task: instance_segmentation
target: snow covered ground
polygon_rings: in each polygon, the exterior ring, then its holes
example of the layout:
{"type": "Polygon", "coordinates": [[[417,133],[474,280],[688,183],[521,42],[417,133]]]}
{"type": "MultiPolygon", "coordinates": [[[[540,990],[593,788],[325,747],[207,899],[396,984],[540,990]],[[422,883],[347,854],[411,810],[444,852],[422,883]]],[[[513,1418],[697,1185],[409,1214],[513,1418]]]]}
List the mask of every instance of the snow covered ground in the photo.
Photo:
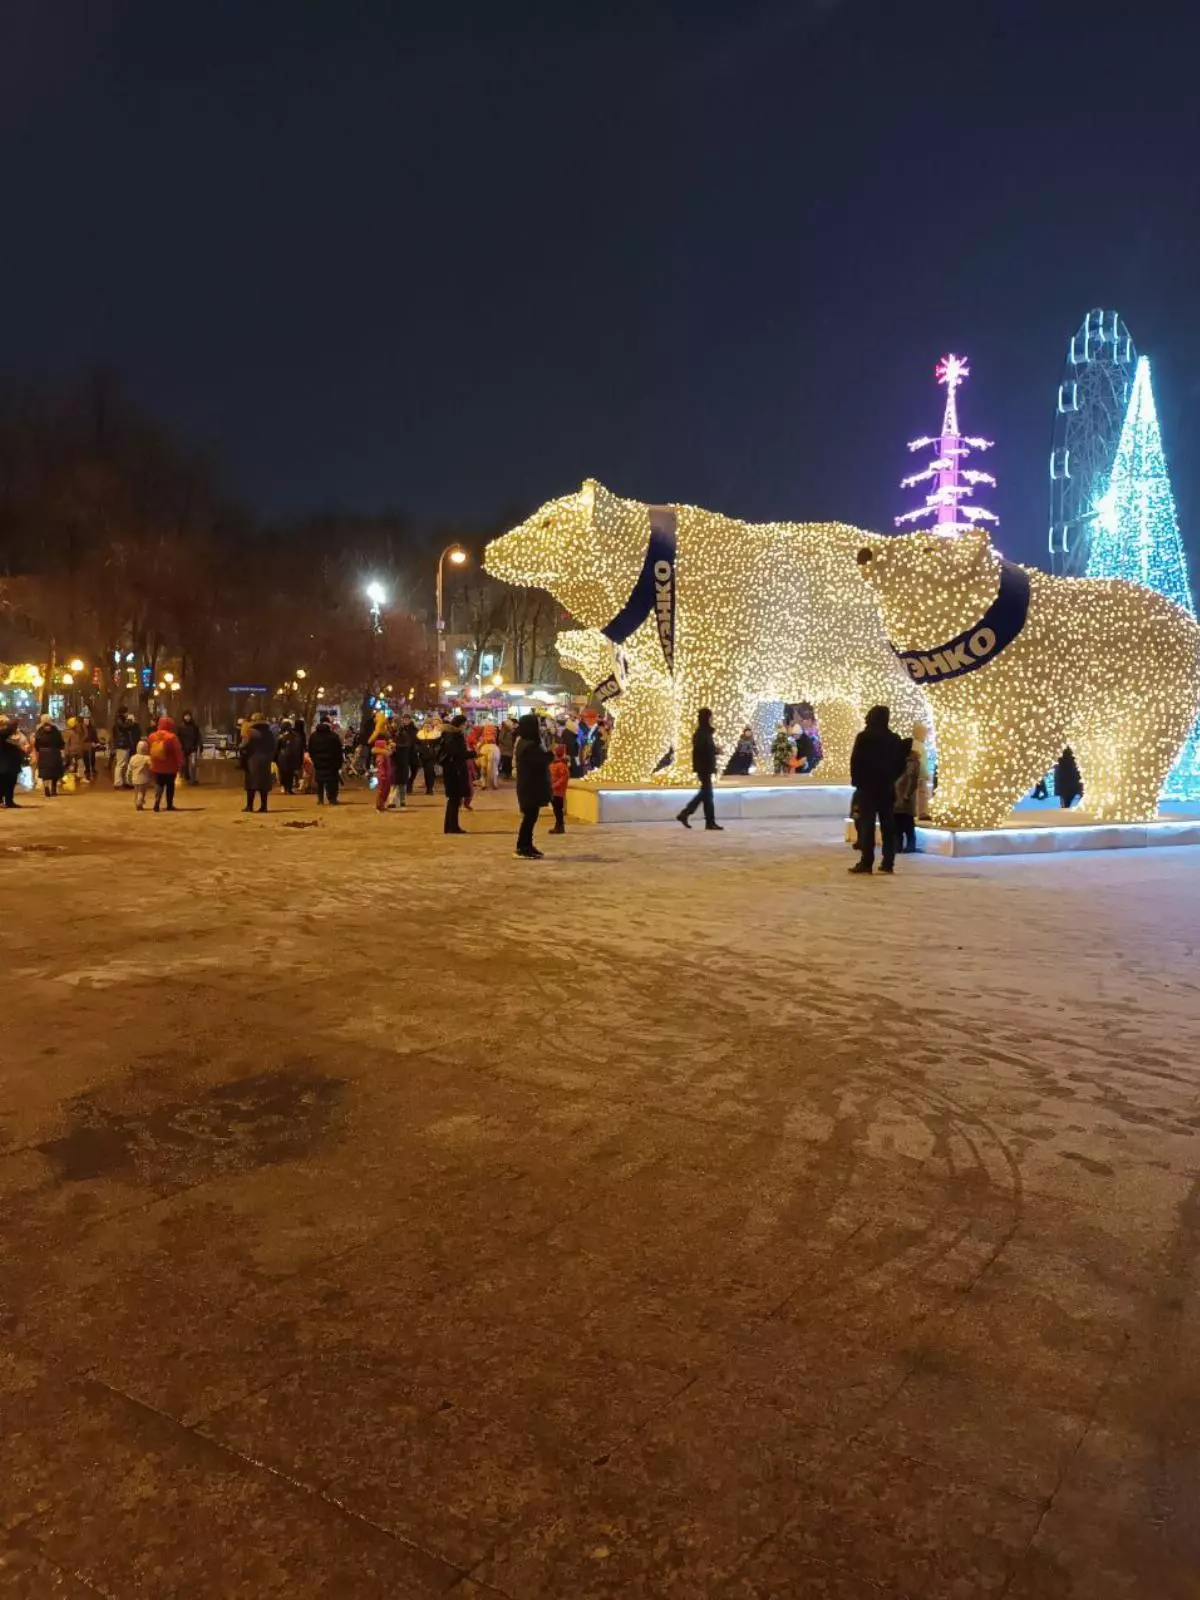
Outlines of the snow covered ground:
{"type": "Polygon", "coordinates": [[[513,859],[511,797],[483,797],[463,839],[442,836],[438,800],[380,817],[360,790],[335,812],[277,797],[267,818],[240,816],[233,790],[185,791],[177,816],[144,814],[105,789],[0,814],[0,949],[6,1000],[0,1115],[0,1570],[25,1595],[350,1596],[697,1597],[1181,1596],[1193,1592],[1200,1542],[1194,1487],[1200,1436],[1200,849],[968,861],[901,859],[895,879],[851,879],[837,820],[732,822],[721,836],[651,824],[543,836],[544,863],[513,859]]]}

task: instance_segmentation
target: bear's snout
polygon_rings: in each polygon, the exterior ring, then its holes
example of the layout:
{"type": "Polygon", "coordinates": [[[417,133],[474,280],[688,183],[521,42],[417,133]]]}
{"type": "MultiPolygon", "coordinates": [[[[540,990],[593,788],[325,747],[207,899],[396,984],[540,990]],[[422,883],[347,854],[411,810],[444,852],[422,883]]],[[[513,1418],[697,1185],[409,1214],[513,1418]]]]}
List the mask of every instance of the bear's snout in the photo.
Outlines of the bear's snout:
{"type": "Polygon", "coordinates": [[[873,553],[871,549],[867,547],[861,547],[857,554],[857,562],[860,566],[864,566],[870,563],[873,559],[873,553]]]}

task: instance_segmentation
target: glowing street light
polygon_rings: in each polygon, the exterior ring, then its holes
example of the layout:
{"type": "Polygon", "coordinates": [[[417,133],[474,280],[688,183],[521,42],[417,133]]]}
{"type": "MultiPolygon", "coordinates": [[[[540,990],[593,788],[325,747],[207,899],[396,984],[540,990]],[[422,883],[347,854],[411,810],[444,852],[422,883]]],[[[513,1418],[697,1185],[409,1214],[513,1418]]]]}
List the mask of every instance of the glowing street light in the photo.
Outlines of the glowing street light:
{"type": "Polygon", "coordinates": [[[72,673],[81,673],[84,669],[84,663],[81,658],[75,657],[69,663],[69,667],[72,673]]]}
{"type": "Polygon", "coordinates": [[[164,680],[166,684],[173,684],[175,680],[172,672],[164,672],[164,680]]]}
{"type": "Polygon", "coordinates": [[[437,664],[439,677],[443,670],[445,625],[443,611],[443,571],[444,563],[448,558],[453,565],[461,567],[469,560],[467,552],[457,544],[452,544],[444,549],[439,557],[437,568],[436,595],[437,664]]]}
{"type": "Polygon", "coordinates": [[[296,678],[299,680],[304,680],[307,675],[306,670],[302,668],[296,668],[296,678]]]}
{"type": "Polygon", "coordinates": [[[504,681],[502,676],[498,671],[492,675],[490,682],[492,686],[497,688],[502,687],[504,681]]]}

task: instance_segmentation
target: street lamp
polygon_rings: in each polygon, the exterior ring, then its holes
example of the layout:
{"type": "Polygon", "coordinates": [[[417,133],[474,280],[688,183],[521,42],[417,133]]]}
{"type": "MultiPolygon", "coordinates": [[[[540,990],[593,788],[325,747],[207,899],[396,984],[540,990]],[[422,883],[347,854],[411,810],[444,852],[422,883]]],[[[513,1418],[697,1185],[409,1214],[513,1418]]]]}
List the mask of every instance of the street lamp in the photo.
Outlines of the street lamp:
{"type": "Polygon", "coordinates": [[[380,618],[381,608],[387,598],[385,588],[377,581],[372,581],[365,586],[365,593],[370,603],[370,614],[373,631],[378,634],[381,630],[381,622],[380,618]]]}
{"type": "Polygon", "coordinates": [[[443,674],[444,642],[443,589],[443,567],[447,557],[454,566],[461,566],[468,561],[468,553],[457,544],[452,544],[444,549],[439,557],[437,568],[436,593],[437,666],[439,679],[443,674]]]}

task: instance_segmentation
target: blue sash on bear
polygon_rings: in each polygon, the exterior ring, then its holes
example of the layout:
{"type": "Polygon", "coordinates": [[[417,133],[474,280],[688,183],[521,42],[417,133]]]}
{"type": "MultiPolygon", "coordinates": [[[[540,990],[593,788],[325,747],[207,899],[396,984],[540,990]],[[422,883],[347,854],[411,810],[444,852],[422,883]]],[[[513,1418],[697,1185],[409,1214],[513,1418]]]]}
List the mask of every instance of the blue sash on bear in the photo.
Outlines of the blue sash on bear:
{"type": "Polygon", "coordinates": [[[1027,617],[1030,591],[1029,575],[1022,567],[1001,561],[1000,585],[996,599],[978,622],[946,643],[930,650],[906,651],[892,645],[893,650],[914,681],[925,684],[949,681],[976,670],[994,660],[1022,631],[1027,617]]]}
{"type": "Polygon", "coordinates": [[[600,631],[616,645],[625,643],[651,613],[655,615],[660,643],[668,670],[673,676],[676,617],[676,592],[675,569],[677,541],[677,514],[672,507],[649,507],[650,536],[642,567],[628,600],[619,613],[600,631]]]}

